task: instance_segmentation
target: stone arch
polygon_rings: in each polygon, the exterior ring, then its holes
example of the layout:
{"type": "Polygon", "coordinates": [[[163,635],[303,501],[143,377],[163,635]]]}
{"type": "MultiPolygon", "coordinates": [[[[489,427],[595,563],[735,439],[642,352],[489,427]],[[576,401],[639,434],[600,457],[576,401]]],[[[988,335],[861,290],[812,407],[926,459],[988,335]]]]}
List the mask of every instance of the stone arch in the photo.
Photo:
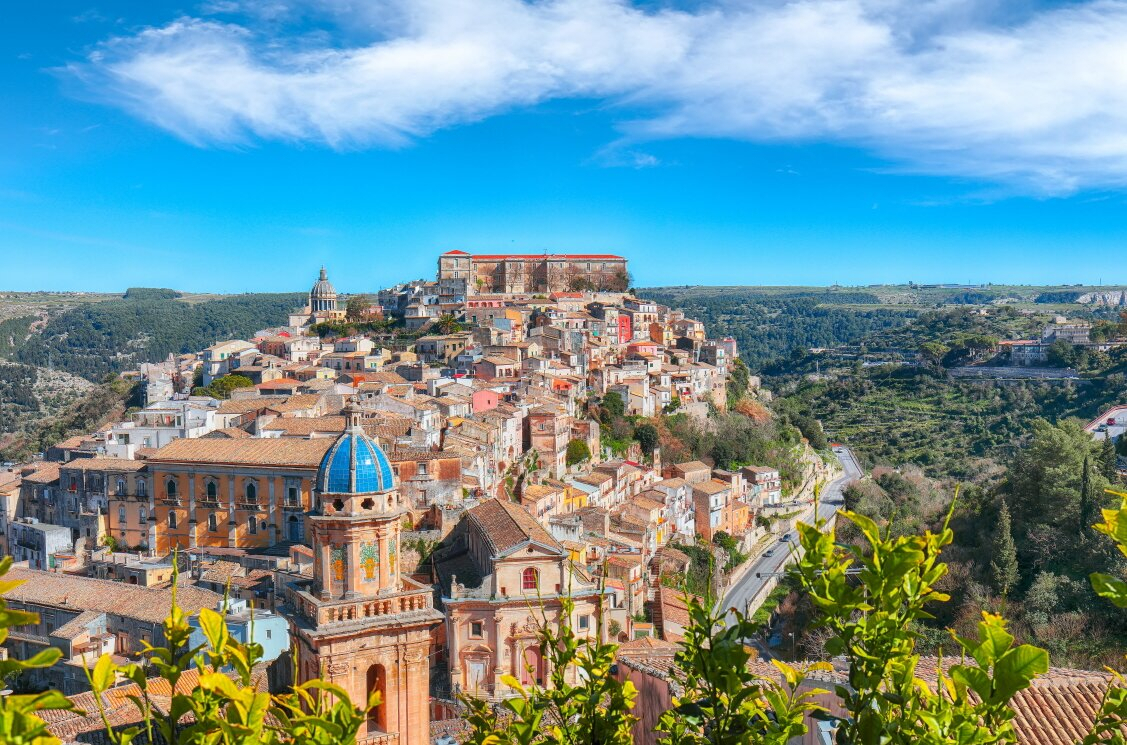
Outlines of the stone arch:
{"type": "Polygon", "coordinates": [[[380,692],[380,704],[370,712],[369,716],[372,723],[381,731],[387,732],[387,713],[388,709],[387,692],[387,673],[386,668],[383,664],[377,663],[370,666],[367,673],[367,688],[369,696],[374,692],[380,692]]]}

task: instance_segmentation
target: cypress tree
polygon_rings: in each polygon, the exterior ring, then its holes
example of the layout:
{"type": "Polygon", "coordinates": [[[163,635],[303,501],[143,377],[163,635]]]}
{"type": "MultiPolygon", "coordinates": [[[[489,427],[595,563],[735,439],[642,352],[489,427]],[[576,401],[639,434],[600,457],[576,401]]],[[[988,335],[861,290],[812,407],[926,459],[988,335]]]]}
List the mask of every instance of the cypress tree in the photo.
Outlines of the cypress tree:
{"type": "Polygon", "coordinates": [[[1012,533],[1010,514],[1007,503],[1003,499],[1000,509],[993,544],[993,557],[990,565],[992,578],[996,591],[1003,596],[1008,596],[1009,592],[1016,586],[1019,580],[1019,570],[1015,545],[1012,533]]]}
{"type": "Polygon", "coordinates": [[[1117,481],[1117,456],[1116,449],[1110,437],[1106,437],[1103,441],[1100,458],[1101,464],[1101,470],[1106,479],[1113,484],[1117,481]]]}
{"type": "Polygon", "coordinates": [[[1079,515],[1078,534],[1082,542],[1086,541],[1091,535],[1091,527],[1093,523],[1096,506],[1098,502],[1092,481],[1090,461],[1089,457],[1085,456],[1080,488],[1079,515]]]}

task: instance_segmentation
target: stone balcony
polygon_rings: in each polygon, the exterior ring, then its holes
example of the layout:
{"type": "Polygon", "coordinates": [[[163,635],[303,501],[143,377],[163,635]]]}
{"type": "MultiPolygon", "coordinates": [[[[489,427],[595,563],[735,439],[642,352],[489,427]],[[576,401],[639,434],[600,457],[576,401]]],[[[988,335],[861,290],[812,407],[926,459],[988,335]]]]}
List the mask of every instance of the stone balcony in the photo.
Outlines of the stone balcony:
{"type": "Polygon", "coordinates": [[[293,600],[299,614],[317,626],[334,623],[360,622],[390,616],[433,609],[433,590],[406,578],[401,580],[402,589],[397,592],[386,592],[373,597],[337,598],[323,601],[311,593],[309,586],[293,591],[293,600]]]}

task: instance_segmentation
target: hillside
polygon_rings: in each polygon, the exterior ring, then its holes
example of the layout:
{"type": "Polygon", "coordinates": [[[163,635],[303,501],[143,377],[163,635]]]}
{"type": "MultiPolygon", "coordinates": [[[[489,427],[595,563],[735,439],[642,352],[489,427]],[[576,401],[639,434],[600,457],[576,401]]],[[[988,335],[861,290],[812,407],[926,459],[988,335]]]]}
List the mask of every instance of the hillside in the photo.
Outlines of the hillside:
{"type": "Polygon", "coordinates": [[[134,288],[122,295],[86,293],[0,293],[0,449],[10,458],[38,451],[67,434],[96,424],[111,412],[120,409],[127,393],[115,385],[98,385],[109,376],[136,367],[139,363],[159,361],[172,354],[198,351],[218,340],[248,336],[261,329],[286,323],[286,314],[304,301],[304,294],[188,295],[169,289],[134,288]]]}
{"type": "Polygon", "coordinates": [[[973,479],[995,470],[998,463],[1007,461],[1026,440],[1037,417],[1057,421],[1071,417],[1089,419],[1112,404],[1127,402],[1127,349],[1090,355],[1075,382],[964,380],[952,376],[948,368],[970,362],[990,362],[987,346],[997,340],[1036,336],[1052,314],[1024,315],[1004,307],[981,313],[959,310],[931,311],[896,329],[883,330],[864,337],[849,354],[809,353],[766,367],[769,385],[788,401],[788,405],[821,419],[829,436],[847,442],[872,463],[892,465],[917,464],[933,475],[973,479]],[[915,350],[930,343],[938,346],[943,358],[932,365],[860,365],[861,358],[881,349],[915,350]]]}
{"type": "Polygon", "coordinates": [[[741,357],[754,372],[769,361],[788,355],[794,350],[851,343],[874,331],[902,325],[916,315],[917,309],[882,304],[877,296],[869,292],[821,289],[783,288],[654,288],[638,291],[641,296],[685,311],[688,316],[704,322],[711,337],[732,336],[738,341],[741,357]]]}
{"type": "Polygon", "coordinates": [[[197,351],[220,340],[249,336],[259,329],[285,324],[287,313],[303,301],[302,294],[250,294],[210,299],[185,299],[172,290],[134,289],[115,299],[83,304],[49,316],[43,327],[7,352],[11,359],[26,364],[59,369],[97,382],[107,375],[132,368],[140,363],[160,361],[170,355],[197,351]]]}
{"type": "Polygon", "coordinates": [[[1019,311],[1040,314],[1061,313],[1073,316],[1115,317],[1124,296],[1121,287],[983,285],[979,286],[908,285],[845,287],[787,287],[693,286],[638,289],[639,295],[679,309],[705,323],[711,336],[733,336],[739,344],[741,356],[754,373],[773,361],[786,365],[793,351],[858,344],[863,340],[888,347],[913,342],[916,331],[903,340],[891,335],[873,336],[878,333],[903,327],[914,318],[934,310],[993,307],[1012,308],[1016,318],[1019,311]]]}

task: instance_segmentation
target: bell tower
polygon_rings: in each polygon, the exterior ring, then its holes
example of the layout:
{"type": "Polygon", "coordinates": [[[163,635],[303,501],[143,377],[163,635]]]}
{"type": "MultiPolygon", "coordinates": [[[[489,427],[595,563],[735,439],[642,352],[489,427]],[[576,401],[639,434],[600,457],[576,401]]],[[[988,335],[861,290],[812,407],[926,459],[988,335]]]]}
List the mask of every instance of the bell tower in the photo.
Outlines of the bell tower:
{"type": "Polygon", "coordinates": [[[309,516],[309,534],[314,553],[314,578],[289,586],[289,599],[294,608],[291,625],[298,648],[299,679],[303,681],[320,677],[342,686],[357,705],[366,701],[372,691],[380,691],[382,702],[371,714],[366,734],[362,729],[357,741],[398,745],[427,745],[429,741],[429,692],[431,632],[444,618],[433,606],[432,589],[401,575],[398,559],[401,522],[406,510],[396,486],[391,463],[377,443],[362,431],[360,411],[351,405],[346,411],[350,425],[327,452],[320,465],[315,486],[316,512],[309,516]]]}

